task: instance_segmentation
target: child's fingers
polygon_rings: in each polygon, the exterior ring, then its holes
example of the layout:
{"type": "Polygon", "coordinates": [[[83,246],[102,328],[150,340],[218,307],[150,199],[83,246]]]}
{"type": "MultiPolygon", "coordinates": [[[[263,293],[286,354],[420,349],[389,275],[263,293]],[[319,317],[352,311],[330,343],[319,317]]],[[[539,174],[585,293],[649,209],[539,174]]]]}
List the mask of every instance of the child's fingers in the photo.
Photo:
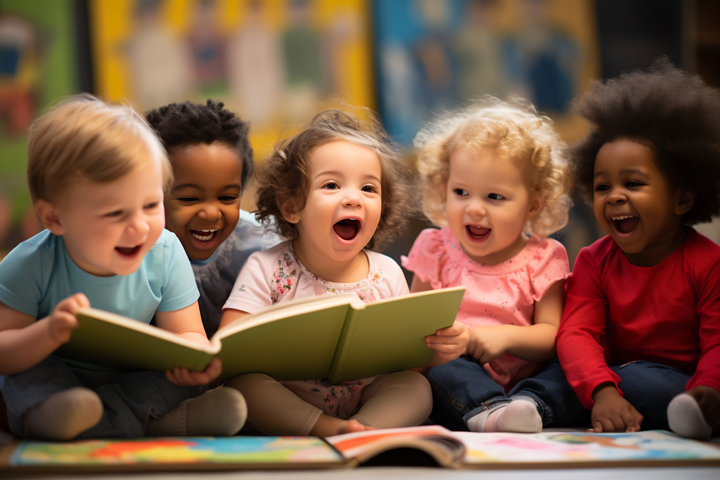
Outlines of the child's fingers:
{"type": "Polygon", "coordinates": [[[456,336],[459,334],[459,330],[453,325],[453,326],[443,328],[436,331],[436,335],[441,337],[446,336],[456,336]]]}
{"type": "Polygon", "coordinates": [[[166,379],[172,383],[177,385],[177,382],[172,371],[173,370],[166,370],[165,373],[166,379]]]}
{"type": "Polygon", "coordinates": [[[82,293],[77,293],[66,298],[62,301],[55,307],[57,312],[63,311],[64,312],[68,312],[74,316],[79,308],[89,307],[90,305],[89,301],[86,296],[82,293]]]}
{"type": "Polygon", "coordinates": [[[440,353],[452,353],[461,352],[462,349],[457,345],[450,345],[439,344],[435,345],[429,345],[429,347],[436,351],[440,353]]]}
{"type": "Polygon", "coordinates": [[[53,321],[58,329],[73,329],[80,325],[76,317],[72,314],[68,312],[56,312],[53,321]]]}
{"type": "MultiPolygon", "coordinates": [[[[621,418],[625,428],[624,431],[629,432],[635,432],[639,431],[643,419],[642,415],[633,408],[633,410],[626,412],[621,413],[621,418]]],[[[621,429],[616,431],[622,431],[621,429]]]]}
{"type": "Polygon", "coordinates": [[[77,293],[72,296],[73,300],[73,301],[78,308],[88,308],[90,307],[90,303],[86,295],[82,293],[77,293]]]}
{"type": "Polygon", "coordinates": [[[607,417],[602,418],[598,419],[593,423],[593,428],[595,433],[609,432],[622,431],[625,429],[623,424],[620,429],[616,429],[614,421],[607,417]]]}
{"type": "Polygon", "coordinates": [[[603,428],[603,422],[599,420],[596,420],[593,424],[593,432],[596,433],[601,433],[604,431],[603,428]]]}
{"type": "Polygon", "coordinates": [[[172,383],[179,386],[192,386],[192,380],[190,377],[188,370],[180,367],[176,367],[171,370],[166,371],[166,378],[172,383]]]}
{"type": "Polygon", "coordinates": [[[440,336],[433,335],[425,337],[427,344],[456,344],[460,343],[459,340],[460,337],[454,336],[449,337],[445,336],[446,337],[440,336]]]}
{"type": "Polygon", "coordinates": [[[213,358],[203,372],[200,372],[206,380],[201,384],[206,384],[216,379],[220,374],[222,370],[222,364],[220,358],[213,358]]]}
{"type": "MultiPolygon", "coordinates": [[[[609,430],[611,433],[612,431],[619,432],[625,432],[628,427],[626,420],[625,422],[626,418],[623,414],[619,416],[615,416],[611,418],[611,421],[613,426],[613,430],[609,430]]],[[[630,420],[630,418],[627,419],[630,420]]]]}

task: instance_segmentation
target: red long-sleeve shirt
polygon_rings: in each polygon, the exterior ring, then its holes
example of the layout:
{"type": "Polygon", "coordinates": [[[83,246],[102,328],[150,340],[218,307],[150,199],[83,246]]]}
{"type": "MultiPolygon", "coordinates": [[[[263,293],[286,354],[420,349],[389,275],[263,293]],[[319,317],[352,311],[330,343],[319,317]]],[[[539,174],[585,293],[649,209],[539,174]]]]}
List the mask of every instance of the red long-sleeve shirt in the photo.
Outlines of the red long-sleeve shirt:
{"type": "Polygon", "coordinates": [[[651,267],[638,267],[631,264],[609,235],[580,250],[567,286],[567,298],[557,339],[557,351],[564,372],[583,405],[590,409],[594,403],[591,396],[597,385],[607,382],[618,384],[620,379],[608,366],[621,365],[639,359],[671,366],[693,376],[685,388],[706,385],[720,391],[720,247],[692,228],[683,244],[659,264],[651,267]]]}

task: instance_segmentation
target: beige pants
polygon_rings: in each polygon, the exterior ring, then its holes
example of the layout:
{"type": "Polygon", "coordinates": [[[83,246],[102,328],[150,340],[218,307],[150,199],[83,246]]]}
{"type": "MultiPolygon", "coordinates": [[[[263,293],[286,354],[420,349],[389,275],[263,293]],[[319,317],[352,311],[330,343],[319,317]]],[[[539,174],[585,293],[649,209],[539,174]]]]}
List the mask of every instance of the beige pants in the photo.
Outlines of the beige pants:
{"type": "MultiPolygon", "coordinates": [[[[258,373],[252,373],[234,377],[226,382],[224,386],[235,388],[243,394],[247,403],[248,415],[244,432],[255,434],[289,436],[297,435],[301,436],[308,435],[323,411],[308,403],[277,381],[266,375],[258,373]]],[[[379,428],[404,427],[418,425],[428,418],[432,408],[432,397],[430,385],[423,375],[413,371],[402,371],[377,377],[370,385],[363,389],[359,411],[350,418],[358,421],[364,425],[379,428]]]]}

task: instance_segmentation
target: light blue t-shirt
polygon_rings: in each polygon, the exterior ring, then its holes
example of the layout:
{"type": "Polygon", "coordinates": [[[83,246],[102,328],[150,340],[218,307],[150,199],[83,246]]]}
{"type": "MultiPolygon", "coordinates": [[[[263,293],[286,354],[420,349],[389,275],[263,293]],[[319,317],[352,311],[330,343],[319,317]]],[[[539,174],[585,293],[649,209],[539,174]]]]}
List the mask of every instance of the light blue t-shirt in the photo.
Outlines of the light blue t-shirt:
{"type": "Polygon", "coordinates": [[[14,309],[39,319],[49,315],[57,303],[73,294],[81,292],[87,296],[92,307],[123,315],[148,324],[156,311],[172,311],[184,308],[195,302],[199,296],[190,264],[181,244],[173,232],[164,230],[153,247],[146,255],[137,271],[125,276],[100,277],[90,274],[79,268],[69,256],[62,237],[45,230],[19,245],[0,262],[0,301],[14,309]]]}
{"type": "Polygon", "coordinates": [[[217,331],[222,315],[222,308],[228,297],[239,273],[248,258],[253,252],[266,249],[280,243],[281,239],[271,230],[266,231],[261,224],[256,221],[253,214],[240,209],[240,217],[237,225],[231,234],[217,249],[212,256],[205,260],[190,260],[197,285],[200,292],[199,307],[208,339],[217,331]]]}

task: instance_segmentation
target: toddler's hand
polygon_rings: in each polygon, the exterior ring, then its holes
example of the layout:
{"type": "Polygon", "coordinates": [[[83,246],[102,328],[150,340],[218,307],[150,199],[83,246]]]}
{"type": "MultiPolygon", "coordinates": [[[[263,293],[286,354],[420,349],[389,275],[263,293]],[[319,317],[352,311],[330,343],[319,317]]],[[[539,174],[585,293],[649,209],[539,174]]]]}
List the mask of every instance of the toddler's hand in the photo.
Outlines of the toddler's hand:
{"type": "Polygon", "coordinates": [[[483,365],[501,356],[506,352],[506,336],[500,328],[492,326],[478,326],[471,329],[467,353],[477,360],[482,365],[483,365]]]}
{"type": "Polygon", "coordinates": [[[191,371],[183,367],[175,367],[174,369],[166,371],[166,378],[172,383],[179,386],[193,386],[206,385],[213,381],[220,375],[222,368],[221,361],[217,358],[213,358],[206,368],[201,372],[195,371],[191,371]]]}
{"type": "Polygon", "coordinates": [[[720,430],[720,392],[709,386],[703,386],[698,386],[686,392],[696,400],[702,412],[706,422],[709,424],[714,432],[720,430]]]}
{"type": "Polygon", "coordinates": [[[75,315],[78,309],[86,307],[91,307],[89,301],[85,295],[81,293],[77,293],[65,299],[58,303],[48,318],[47,316],[49,334],[52,339],[60,343],[67,343],[70,339],[72,331],[80,324],[75,315]]]}
{"type": "Polygon", "coordinates": [[[469,336],[469,330],[465,325],[459,322],[455,322],[452,326],[438,330],[435,335],[425,337],[427,346],[436,351],[436,356],[446,362],[451,361],[467,353],[467,348],[469,336]]]}
{"type": "Polygon", "coordinates": [[[614,385],[599,386],[593,395],[594,403],[591,413],[591,423],[595,433],[608,432],[635,432],[640,430],[643,417],[628,401],[621,397],[614,385]]]}

